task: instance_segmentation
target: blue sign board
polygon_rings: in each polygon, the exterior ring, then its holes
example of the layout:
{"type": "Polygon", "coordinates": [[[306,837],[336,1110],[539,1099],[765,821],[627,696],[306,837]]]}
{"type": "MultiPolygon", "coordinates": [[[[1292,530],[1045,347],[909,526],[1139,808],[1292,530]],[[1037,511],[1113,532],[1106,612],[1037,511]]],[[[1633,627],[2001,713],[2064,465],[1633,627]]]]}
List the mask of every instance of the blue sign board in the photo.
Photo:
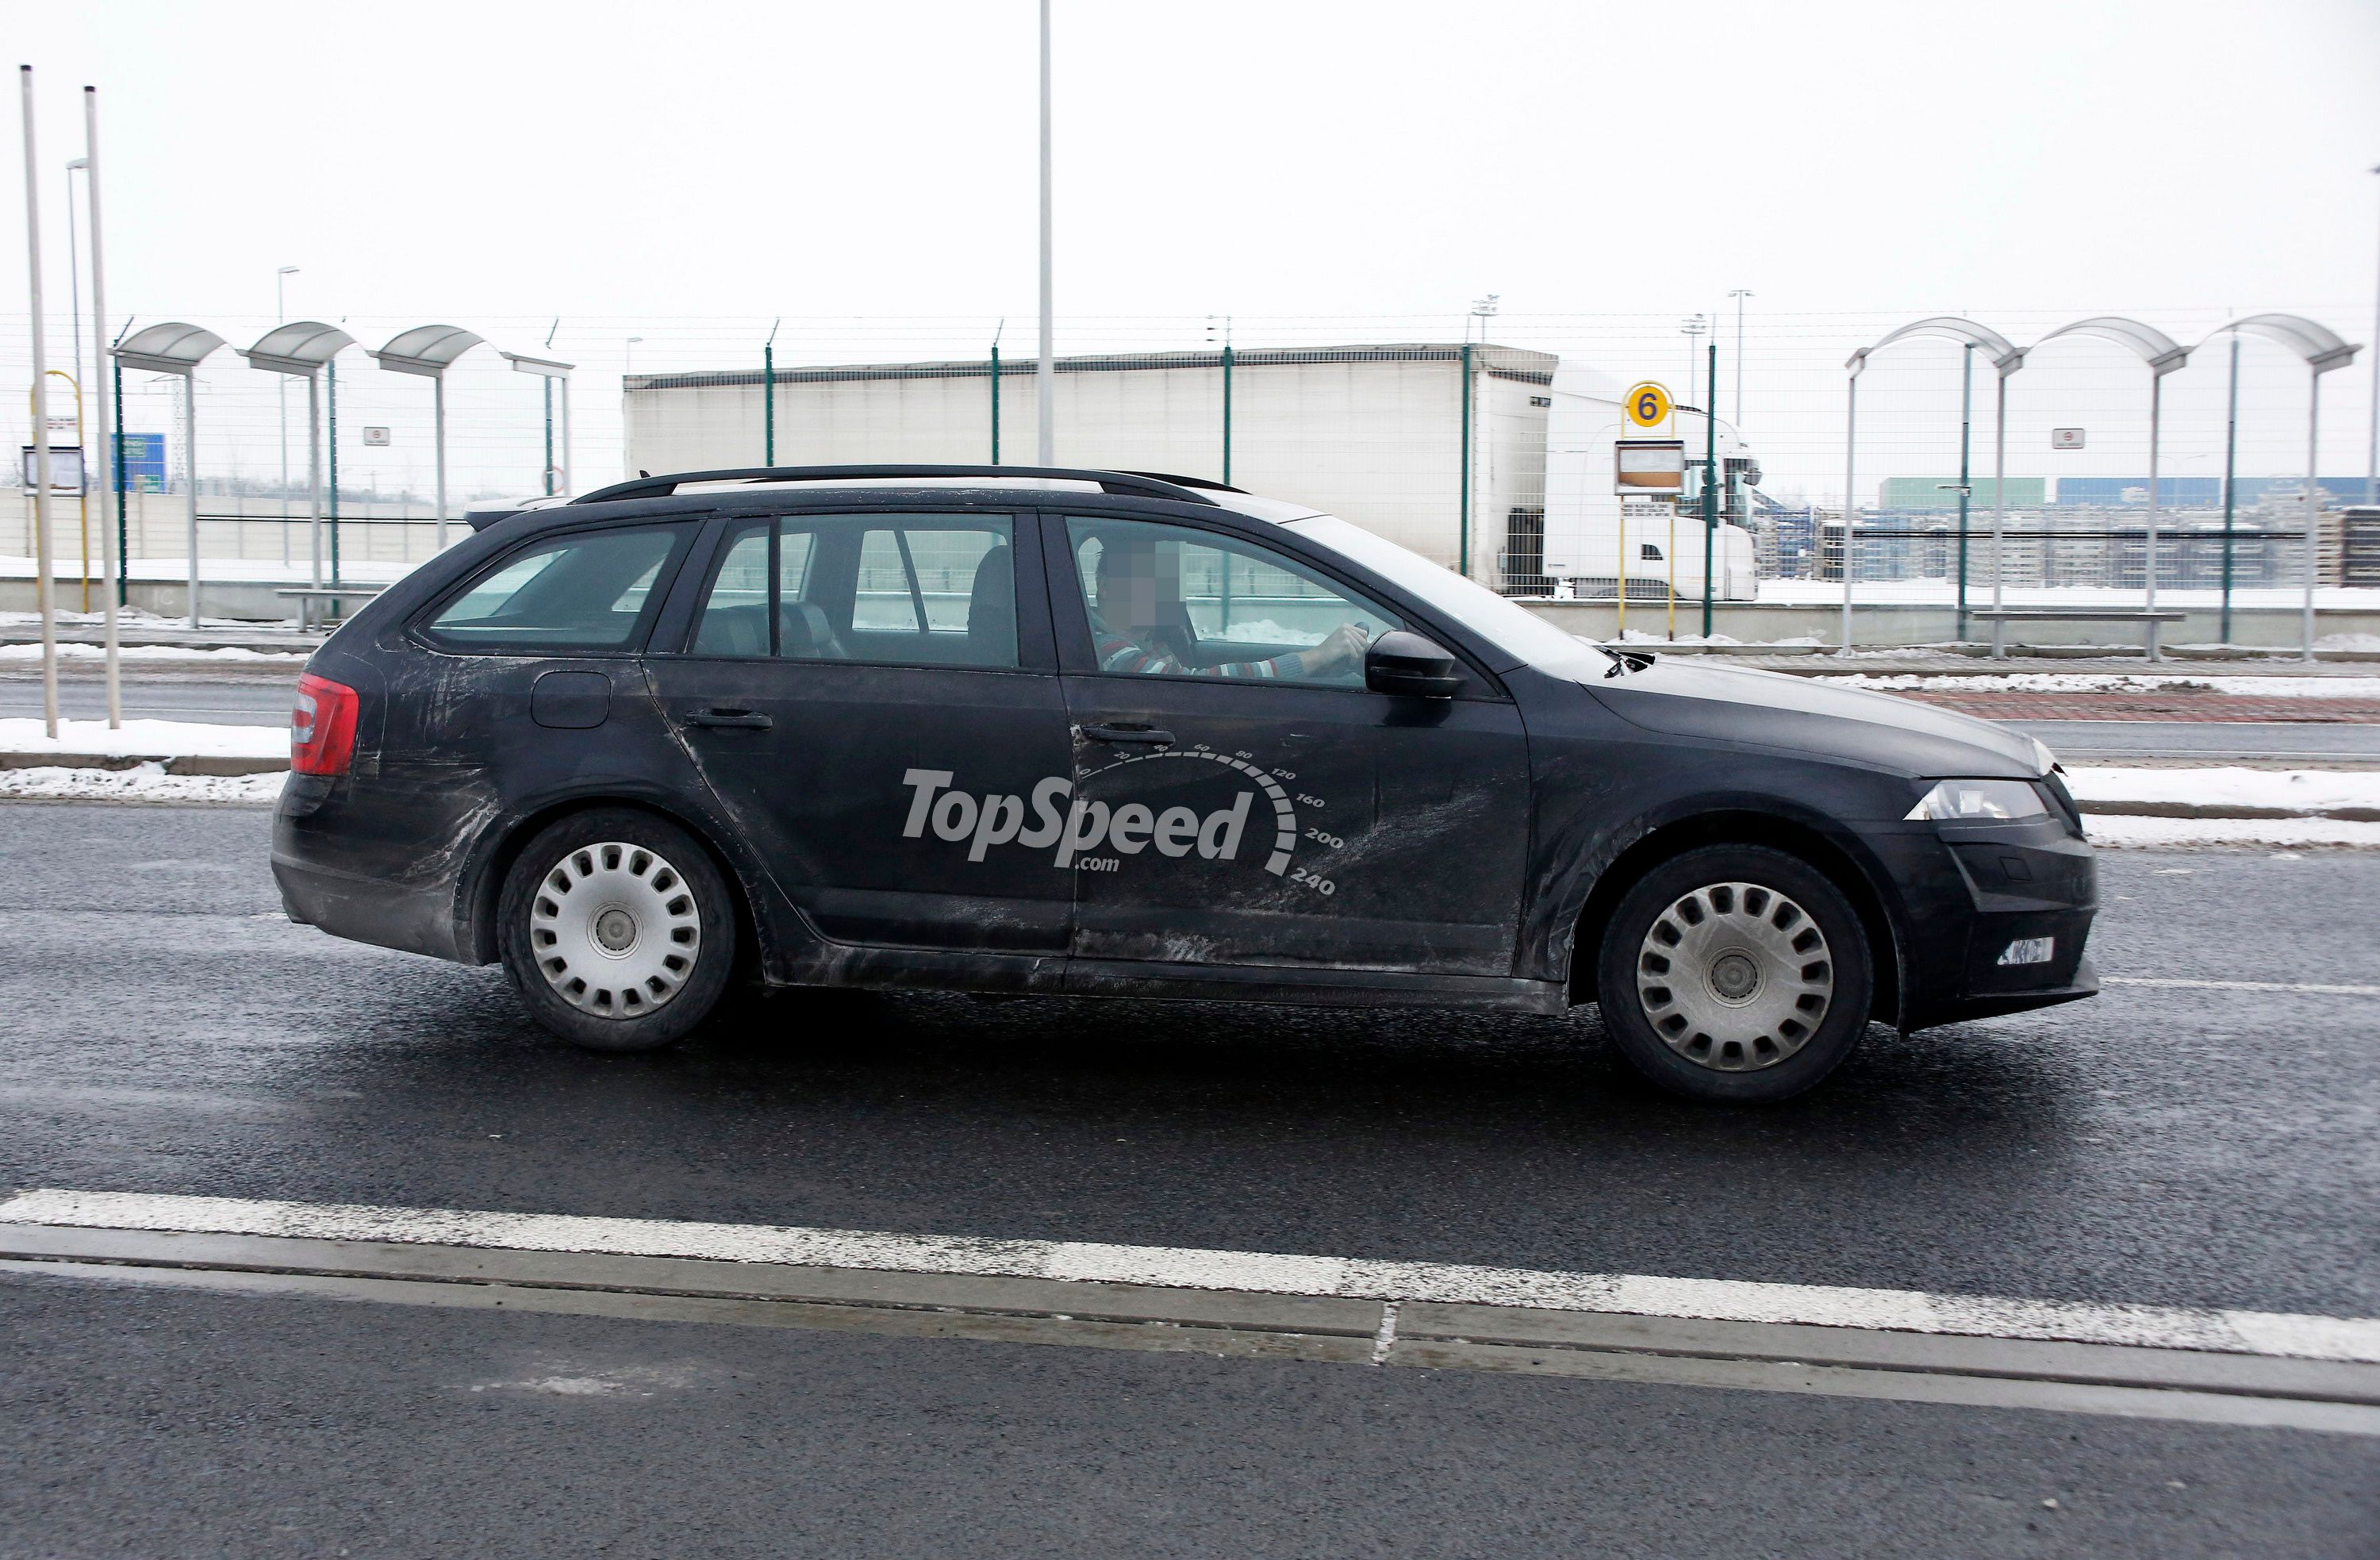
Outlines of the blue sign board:
{"type": "Polygon", "coordinates": [[[165,434],[153,433],[124,433],[117,435],[124,490],[159,494],[166,489],[165,434]]]}

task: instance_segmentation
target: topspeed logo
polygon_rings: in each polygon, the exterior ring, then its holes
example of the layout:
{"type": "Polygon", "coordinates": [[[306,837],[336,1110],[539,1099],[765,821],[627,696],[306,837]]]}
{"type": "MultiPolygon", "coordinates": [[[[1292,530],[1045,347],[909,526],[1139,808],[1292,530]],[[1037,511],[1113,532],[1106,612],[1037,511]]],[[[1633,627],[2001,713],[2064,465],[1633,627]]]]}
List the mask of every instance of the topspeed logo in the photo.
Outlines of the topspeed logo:
{"type": "MultiPolygon", "coordinates": [[[[919,838],[929,827],[943,841],[968,841],[968,859],[981,861],[990,847],[1014,843],[1035,850],[1056,847],[1052,866],[1064,869],[1100,848],[1132,856],[1152,847],[1163,857],[1235,860],[1257,793],[1242,789],[1229,805],[1204,815],[1180,805],[1159,810],[1140,802],[1109,803],[1073,797],[1073,781],[1062,776],[1048,776],[1033,786],[1028,798],[1001,794],[976,795],[950,788],[953,771],[909,769],[902,781],[914,791],[903,831],[905,837],[919,838]]],[[[1172,758],[1209,760],[1248,773],[1274,803],[1279,840],[1264,868],[1277,875],[1285,869],[1295,836],[1295,817],[1278,782],[1248,763],[1201,750],[1134,762],[1159,762],[1172,758]]]]}

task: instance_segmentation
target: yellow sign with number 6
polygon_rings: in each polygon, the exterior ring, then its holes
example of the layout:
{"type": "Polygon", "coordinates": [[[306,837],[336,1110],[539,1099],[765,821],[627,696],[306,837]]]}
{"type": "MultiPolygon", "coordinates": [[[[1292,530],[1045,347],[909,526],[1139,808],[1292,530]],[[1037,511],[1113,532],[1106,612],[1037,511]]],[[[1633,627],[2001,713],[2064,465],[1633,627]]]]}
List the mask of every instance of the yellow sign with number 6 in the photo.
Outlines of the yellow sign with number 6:
{"type": "Polygon", "coordinates": [[[1655,382],[1644,382],[1633,386],[1626,394],[1624,404],[1628,419],[1637,426],[1648,428],[1658,426],[1671,417],[1672,398],[1666,387],[1655,382]]]}

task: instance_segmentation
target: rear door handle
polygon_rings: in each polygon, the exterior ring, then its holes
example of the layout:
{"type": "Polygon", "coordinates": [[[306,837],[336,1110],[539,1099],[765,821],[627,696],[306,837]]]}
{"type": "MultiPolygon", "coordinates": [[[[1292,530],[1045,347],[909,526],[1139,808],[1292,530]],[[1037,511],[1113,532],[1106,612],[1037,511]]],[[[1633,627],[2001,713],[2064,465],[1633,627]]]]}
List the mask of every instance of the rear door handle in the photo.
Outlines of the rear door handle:
{"type": "Polygon", "coordinates": [[[1117,745],[1143,745],[1162,748],[1173,746],[1176,740],[1173,733],[1144,725],[1086,725],[1077,728],[1081,736],[1092,740],[1117,745]]]}
{"type": "Polygon", "coordinates": [[[771,728],[773,721],[766,714],[743,710],[713,709],[692,713],[686,717],[686,724],[691,726],[763,730],[771,728]]]}

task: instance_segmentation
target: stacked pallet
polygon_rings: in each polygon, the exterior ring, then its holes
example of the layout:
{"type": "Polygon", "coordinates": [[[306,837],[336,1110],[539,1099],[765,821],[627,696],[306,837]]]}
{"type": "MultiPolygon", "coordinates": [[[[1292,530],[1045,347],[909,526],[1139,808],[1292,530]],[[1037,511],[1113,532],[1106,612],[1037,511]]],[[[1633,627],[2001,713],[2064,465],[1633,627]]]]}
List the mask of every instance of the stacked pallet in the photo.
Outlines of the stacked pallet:
{"type": "Polygon", "coordinates": [[[2317,577],[2325,585],[2380,587],[2380,506],[2352,506],[2323,514],[2317,536],[2317,577]]]}

